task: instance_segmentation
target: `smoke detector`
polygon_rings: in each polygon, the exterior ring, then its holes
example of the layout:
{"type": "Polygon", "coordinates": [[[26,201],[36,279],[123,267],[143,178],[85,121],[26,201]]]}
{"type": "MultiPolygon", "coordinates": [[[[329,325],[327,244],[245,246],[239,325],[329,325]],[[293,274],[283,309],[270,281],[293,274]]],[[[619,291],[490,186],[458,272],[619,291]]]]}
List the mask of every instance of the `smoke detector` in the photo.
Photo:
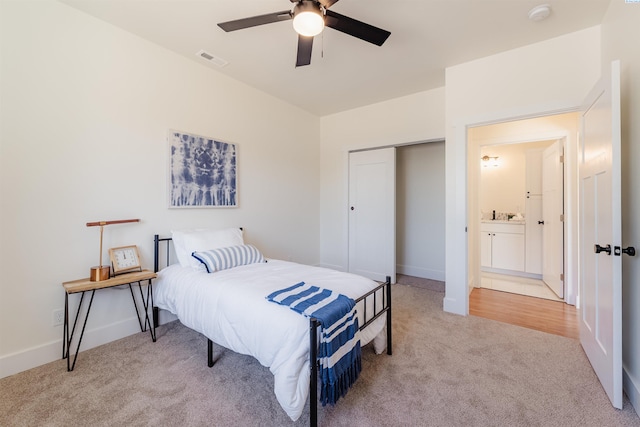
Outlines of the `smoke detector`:
{"type": "Polygon", "coordinates": [[[547,4],[543,4],[535,7],[531,9],[528,13],[528,18],[534,22],[538,22],[543,20],[547,18],[551,13],[551,6],[547,4]]]}

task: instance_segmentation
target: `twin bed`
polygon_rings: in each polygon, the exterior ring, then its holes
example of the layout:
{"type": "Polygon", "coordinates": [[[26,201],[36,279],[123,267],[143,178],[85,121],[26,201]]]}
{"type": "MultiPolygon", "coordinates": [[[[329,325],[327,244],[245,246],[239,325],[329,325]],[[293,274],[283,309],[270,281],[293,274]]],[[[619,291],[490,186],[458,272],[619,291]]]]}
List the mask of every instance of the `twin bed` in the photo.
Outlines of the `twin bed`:
{"type": "Polygon", "coordinates": [[[372,341],[375,352],[391,354],[391,294],[390,279],[381,284],[357,275],[279,260],[265,259],[255,247],[244,244],[241,228],[221,230],[196,230],[174,231],[171,238],[155,236],[154,267],[159,276],[154,282],[154,325],[158,325],[158,308],[174,313],[184,325],[204,335],[208,341],[208,365],[213,366],[212,348],[214,343],[239,353],[253,356],[274,375],[274,392],[282,408],[293,421],[297,420],[302,414],[306,401],[310,398],[310,425],[317,425],[317,388],[319,360],[318,352],[320,324],[318,319],[304,316],[289,308],[267,300],[268,295],[302,282],[343,295],[355,301],[359,330],[356,337],[362,346],[372,341]],[[170,264],[171,242],[179,262],[170,264]]]}

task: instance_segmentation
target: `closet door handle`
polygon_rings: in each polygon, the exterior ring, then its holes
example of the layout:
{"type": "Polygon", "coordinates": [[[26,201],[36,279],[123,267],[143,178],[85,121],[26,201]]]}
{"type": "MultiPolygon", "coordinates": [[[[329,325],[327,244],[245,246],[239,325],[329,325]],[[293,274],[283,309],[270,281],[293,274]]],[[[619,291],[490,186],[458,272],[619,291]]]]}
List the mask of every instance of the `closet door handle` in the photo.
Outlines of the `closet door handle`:
{"type": "Polygon", "coordinates": [[[540,225],[544,225],[544,221],[538,221],[539,226],[540,225]]]}
{"type": "Polygon", "coordinates": [[[606,247],[600,246],[599,244],[595,244],[594,247],[594,251],[597,255],[598,254],[602,252],[606,252],[608,254],[606,255],[611,255],[611,250],[612,252],[611,245],[607,243],[606,247]]]}

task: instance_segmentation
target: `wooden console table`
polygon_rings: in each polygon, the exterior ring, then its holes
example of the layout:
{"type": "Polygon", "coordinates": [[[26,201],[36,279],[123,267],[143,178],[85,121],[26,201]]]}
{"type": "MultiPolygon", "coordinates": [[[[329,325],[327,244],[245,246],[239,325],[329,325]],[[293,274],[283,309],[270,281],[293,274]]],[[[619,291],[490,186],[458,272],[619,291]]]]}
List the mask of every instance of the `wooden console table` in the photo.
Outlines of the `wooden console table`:
{"type": "Polygon", "coordinates": [[[150,307],[153,307],[153,298],[152,279],[157,277],[156,273],[146,270],[142,271],[122,274],[102,281],[91,281],[87,278],[62,283],[65,293],[65,304],[62,359],[67,359],[67,370],[71,372],[74,368],[89,315],[94,295],[96,290],[110,288],[125,285],[129,286],[142,333],[146,331],[148,325],[152,340],[156,342],[155,323],[151,321],[148,311],[150,307]],[[70,348],[77,324],[80,312],[83,304],[84,294],[91,290],[91,295],[73,360],[73,363],[70,362],[70,348]],[[68,301],[69,295],[76,293],[82,293],[71,331],[69,333],[69,305],[68,301]],[[132,286],[136,282],[140,290],[140,295],[143,303],[145,314],[145,318],[144,325],[141,319],[132,286]],[[142,289],[142,282],[147,280],[147,294],[145,299],[142,289]]]}

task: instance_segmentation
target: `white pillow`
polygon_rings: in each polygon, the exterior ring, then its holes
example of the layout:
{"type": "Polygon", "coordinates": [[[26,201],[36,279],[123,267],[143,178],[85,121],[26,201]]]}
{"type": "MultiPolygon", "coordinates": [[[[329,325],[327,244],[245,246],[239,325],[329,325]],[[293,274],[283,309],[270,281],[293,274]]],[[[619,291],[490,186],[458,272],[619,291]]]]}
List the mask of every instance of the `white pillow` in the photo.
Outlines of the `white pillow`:
{"type": "Polygon", "coordinates": [[[202,229],[176,230],[172,231],[172,236],[174,247],[179,263],[184,267],[192,267],[196,269],[202,269],[202,264],[190,255],[194,252],[203,251],[207,250],[240,245],[244,245],[243,236],[243,231],[239,228],[220,229],[222,230],[202,229]]]}
{"type": "Polygon", "coordinates": [[[255,263],[262,263],[266,261],[260,251],[255,246],[249,245],[239,245],[230,247],[220,248],[204,251],[197,251],[191,255],[205,266],[208,273],[213,273],[222,270],[255,263]]]}

